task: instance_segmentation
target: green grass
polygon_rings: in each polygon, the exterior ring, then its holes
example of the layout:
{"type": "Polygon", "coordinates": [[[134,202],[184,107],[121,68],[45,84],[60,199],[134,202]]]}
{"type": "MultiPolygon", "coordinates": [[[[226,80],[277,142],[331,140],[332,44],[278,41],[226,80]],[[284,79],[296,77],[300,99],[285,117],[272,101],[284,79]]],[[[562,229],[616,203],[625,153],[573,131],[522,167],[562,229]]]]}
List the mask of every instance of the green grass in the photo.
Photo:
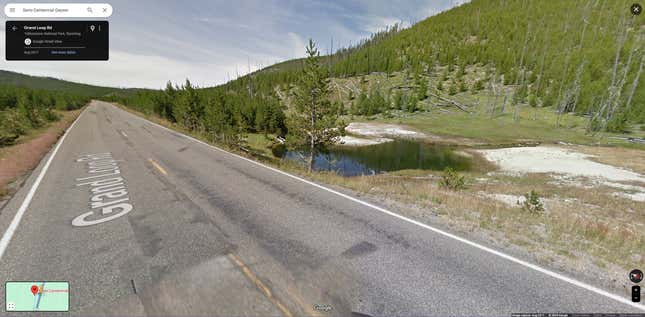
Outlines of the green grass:
{"type": "MultiPolygon", "coordinates": [[[[399,118],[383,119],[384,122],[397,123],[409,125],[425,133],[470,138],[491,143],[509,143],[521,140],[534,140],[542,142],[555,142],[559,141],[588,144],[595,141],[593,137],[584,134],[584,130],[577,128],[556,128],[550,119],[542,119],[534,120],[526,118],[527,114],[522,114],[519,122],[512,119],[512,113],[506,113],[493,119],[477,114],[468,114],[460,112],[445,114],[438,111],[434,111],[427,113],[419,113],[413,116],[399,118]]],[[[547,110],[538,110],[547,117],[551,117],[547,110]]],[[[566,121],[580,121],[573,117],[566,121]]]]}
{"type": "Polygon", "coordinates": [[[427,113],[418,113],[412,116],[397,118],[383,118],[378,121],[408,125],[424,133],[448,136],[469,138],[493,144],[512,143],[530,140],[547,143],[565,142],[569,143],[595,145],[611,145],[645,149],[645,146],[631,143],[623,140],[608,137],[626,137],[639,135],[607,133],[594,136],[587,134],[584,128],[586,123],[584,118],[574,115],[564,115],[561,123],[563,127],[558,128],[555,126],[556,114],[549,109],[537,109],[538,119],[534,121],[533,116],[535,109],[523,108],[518,121],[513,120],[512,113],[506,113],[493,119],[479,114],[468,114],[461,112],[455,112],[447,114],[434,111],[427,113]],[[575,127],[569,127],[572,123],[575,127]]]}
{"type": "Polygon", "coordinates": [[[270,149],[270,146],[273,142],[274,135],[268,135],[257,133],[244,133],[245,142],[246,140],[245,145],[251,150],[257,153],[268,156],[272,156],[273,155],[270,149]]]}

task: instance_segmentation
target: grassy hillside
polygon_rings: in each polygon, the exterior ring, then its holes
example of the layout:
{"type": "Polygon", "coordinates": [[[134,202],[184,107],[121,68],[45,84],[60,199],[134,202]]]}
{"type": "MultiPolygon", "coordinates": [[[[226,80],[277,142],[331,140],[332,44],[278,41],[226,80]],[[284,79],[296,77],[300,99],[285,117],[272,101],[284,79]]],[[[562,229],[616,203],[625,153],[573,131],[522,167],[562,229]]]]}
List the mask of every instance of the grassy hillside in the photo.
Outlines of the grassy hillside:
{"type": "MultiPolygon", "coordinates": [[[[466,100],[471,113],[488,120],[508,120],[514,124],[526,120],[537,120],[540,114],[551,119],[530,124],[530,130],[543,123],[557,129],[568,129],[563,121],[571,112],[586,116],[584,120],[574,120],[583,133],[602,131],[623,132],[630,129],[632,123],[645,123],[645,91],[643,70],[645,39],[645,16],[634,17],[629,12],[630,0],[571,0],[555,1],[475,0],[424,20],[404,30],[394,27],[374,35],[354,47],[342,49],[331,56],[320,57],[329,67],[332,93],[340,115],[370,116],[400,112],[416,113],[429,111],[434,106],[472,92],[466,100]],[[532,109],[534,116],[523,115],[526,109],[532,109]],[[382,75],[383,79],[371,81],[375,74],[382,75]],[[344,81],[353,82],[352,86],[340,85],[344,81]]],[[[225,134],[244,132],[284,133],[284,113],[289,107],[289,94],[302,66],[302,60],[293,60],[277,64],[217,87],[197,89],[188,83],[180,87],[169,87],[164,91],[148,91],[112,98],[147,113],[155,113],[190,129],[206,133],[216,139],[225,134]]]]}

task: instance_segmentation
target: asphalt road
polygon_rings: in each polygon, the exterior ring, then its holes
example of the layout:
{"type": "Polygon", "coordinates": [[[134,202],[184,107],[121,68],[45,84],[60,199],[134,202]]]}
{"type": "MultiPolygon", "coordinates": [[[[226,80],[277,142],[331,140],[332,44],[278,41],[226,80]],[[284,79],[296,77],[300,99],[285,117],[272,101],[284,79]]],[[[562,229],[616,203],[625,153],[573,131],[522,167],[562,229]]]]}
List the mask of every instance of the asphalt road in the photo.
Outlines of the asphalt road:
{"type": "MultiPolygon", "coordinates": [[[[93,102],[74,124],[49,165],[0,260],[0,281],[47,280],[70,281],[70,313],[77,315],[229,315],[295,316],[304,315],[339,316],[355,312],[376,316],[485,315],[509,315],[514,312],[643,312],[643,306],[634,306],[493,253],[268,168],[208,146],[162,128],[107,103],[93,102]]],[[[52,152],[48,155],[0,214],[0,235],[6,232],[52,152]]],[[[4,312],[4,295],[0,300],[4,312]]]]}

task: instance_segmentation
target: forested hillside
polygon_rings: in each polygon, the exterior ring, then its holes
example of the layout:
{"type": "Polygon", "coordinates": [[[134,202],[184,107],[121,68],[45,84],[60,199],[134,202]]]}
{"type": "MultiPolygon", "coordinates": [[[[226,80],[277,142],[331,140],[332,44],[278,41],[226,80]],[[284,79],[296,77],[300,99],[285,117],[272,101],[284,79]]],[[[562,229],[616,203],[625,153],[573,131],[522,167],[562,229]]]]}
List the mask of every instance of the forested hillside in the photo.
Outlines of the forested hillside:
{"type": "Polygon", "coordinates": [[[32,76],[3,70],[0,70],[0,85],[7,86],[16,86],[42,90],[48,90],[87,96],[101,96],[120,89],[116,88],[106,87],[85,84],[67,81],[49,77],[32,76]]]}
{"type": "Polygon", "coordinates": [[[112,88],[95,86],[76,83],[51,78],[31,76],[7,71],[0,71],[0,146],[9,145],[22,135],[26,134],[29,130],[41,127],[49,122],[57,120],[58,116],[54,110],[71,110],[80,108],[84,105],[93,97],[99,97],[118,89],[112,88]]]}
{"type": "MultiPolygon", "coordinates": [[[[445,98],[461,92],[472,91],[483,96],[488,103],[493,103],[492,114],[497,103],[508,99],[511,106],[550,109],[559,115],[574,112],[588,117],[588,132],[605,131],[622,132],[632,123],[645,121],[645,88],[642,74],[645,61],[645,16],[631,16],[629,9],[631,2],[626,0],[475,0],[401,30],[396,26],[374,35],[356,46],[342,49],[330,56],[320,57],[327,66],[331,77],[340,80],[381,72],[388,78],[403,78],[402,82],[386,90],[380,86],[358,89],[335,99],[339,114],[367,115],[398,109],[414,112],[425,109],[419,106],[427,98],[445,98]]],[[[285,132],[285,114],[288,110],[292,85],[299,76],[302,64],[301,59],[280,63],[217,87],[198,89],[188,82],[180,87],[169,85],[165,91],[146,91],[131,95],[111,98],[144,112],[157,114],[190,129],[208,133],[215,139],[238,132],[285,132]]]]}

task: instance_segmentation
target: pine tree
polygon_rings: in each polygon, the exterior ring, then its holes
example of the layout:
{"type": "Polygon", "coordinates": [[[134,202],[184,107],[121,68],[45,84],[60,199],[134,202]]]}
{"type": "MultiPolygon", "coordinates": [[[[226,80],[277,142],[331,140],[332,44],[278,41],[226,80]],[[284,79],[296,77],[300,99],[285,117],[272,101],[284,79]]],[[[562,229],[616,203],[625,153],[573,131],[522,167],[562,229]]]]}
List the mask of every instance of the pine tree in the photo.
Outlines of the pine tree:
{"type": "Polygon", "coordinates": [[[362,115],[367,113],[368,112],[369,104],[368,96],[366,91],[364,87],[361,90],[357,100],[356,101],[356,105],[354,115],[362,115]]]}
{"type": "Polygon", "coordinates": [[[428,83],[427,79],[420,77],[418,79],[418,84],[416,93],[417,95],[418,100],[424,100],[429,96],[427,95],[428,89],[428,83]]]}
{"type": "Polygon", "coordinates": [[[416,94],[411,94],[410,96],[406,98],[406,111],[412,113],[418,110],[418,100],[416,94]]]}
{"type": "Polygon", "coordinates": [[[186,127],[191,130],[196,130],[200,128],[201,122],[201,118],[203,118],[205,108],[201,100],[201,96],[191,82],[187,79],[183,88],[184,89],[179,98],[177,105],[177,119],[186,127]]]}
{"type": "Polygon", "coordinates": [[[400,110],[403,108],[404,104],[404,98],[401,92],[399,91],[398,90],[395,94],[394,99],[394,109],[399,110],[400,110]]]}
{"type": "Polygon", "coordinates": [[[287,121],[289,134],[287,136],[288,145],[293,148],[308,147],[308,168],[311,172],[317,152],[333,142],[334,138],[340,135],[344,129],[344,125],[338,122],[338,118],[328,97],[328,75],[325,68],[320,65],[319,52],[310,38],[306,51],[307,56],[304,68],[294,90],[294,108],[290,113],[287,121]]]}

